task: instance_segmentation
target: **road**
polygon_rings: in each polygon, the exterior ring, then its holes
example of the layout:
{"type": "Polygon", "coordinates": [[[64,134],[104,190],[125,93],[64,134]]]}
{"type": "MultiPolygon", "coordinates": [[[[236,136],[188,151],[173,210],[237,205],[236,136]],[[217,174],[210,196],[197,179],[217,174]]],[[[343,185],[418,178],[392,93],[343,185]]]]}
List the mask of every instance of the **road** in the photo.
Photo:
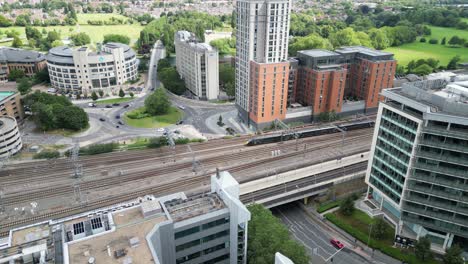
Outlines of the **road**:
{"type": "Polygon", "coordinates": [[[334,237],[329,230],[326,230],[312,221],[307,213],[296,203],[286,204],[272,209],[272,211],[289,229],[293,237],[298,241],[305,246],[307,252],[311,257],[312,263],[331,263],[331,258],[333,258],[333,263],[344,264],[350,264],[373,263],[352,252],[353,248],[352,245],[347,244],[344,240],[338,237],[334,237]],[[330,243],[330,238],[337,238],[345,244],[345,248],[340,251],[330,243]]]}

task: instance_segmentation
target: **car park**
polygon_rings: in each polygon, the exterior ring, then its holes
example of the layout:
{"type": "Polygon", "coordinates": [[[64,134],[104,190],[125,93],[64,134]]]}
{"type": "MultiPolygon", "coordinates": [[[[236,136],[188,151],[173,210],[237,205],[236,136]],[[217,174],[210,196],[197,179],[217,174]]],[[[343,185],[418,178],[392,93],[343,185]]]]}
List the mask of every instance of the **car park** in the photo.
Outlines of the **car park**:
{"type": "Polygon", "coordinates": [[[330,243],[334,246],[339,249],[342,249],[344,246],[340,241],[334,238],[330,240],[330,243]]]}

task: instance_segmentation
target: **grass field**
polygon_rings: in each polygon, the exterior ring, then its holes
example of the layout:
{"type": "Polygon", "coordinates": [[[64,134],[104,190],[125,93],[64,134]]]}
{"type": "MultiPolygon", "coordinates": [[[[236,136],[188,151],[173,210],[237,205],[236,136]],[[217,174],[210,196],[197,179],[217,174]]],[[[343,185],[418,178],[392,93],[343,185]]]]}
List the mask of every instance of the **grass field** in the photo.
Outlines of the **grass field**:
{"type": "Polygon", "coordinates": [[[77,13],[78,23],[78,24],[83,25],[88,24],[87,21],[90,20],[95,20],[108,21],[113,17],[120,19],[123,19],[124,21],[128,20],[128,18],[122,15],[114,13],[85,13],[79,13],[78,15],[77,13]]]}
{"type": "Polygon", "coordinates": [[[94,103],[98,104],[105,104],[122,103],[127,102],[132,100],[134,99],[129,97],[126,97],[122,98],[117,98],[109,99],[99,100],[94,103]]]}
{"type": "MultiPolygon", "coordinates": [[[[395,54],[398,64],[406,66],[410,60],[414,60],[432,58],[438,59],[440,61],[440,65],[447,65],[451,58],[460,54],[462,62],[468,62],[468,48],[456,48],[437,44],[421,43],[419,40],[413,43],[405,44],[401,46],[389,48],[385,50],[395,54]]],[[[463,38],[468,39],[468,31],[464,30],[460,30],[452,28],[436,27],[431,27],[432,35],[425,38],[428,40],[432,38],[438,39],[439,44],[444,36],[447,42],[452,36],[456,35],[463,38]]]]}
{"type": "MultiPolygon", "coordinates": [[[[158,116],[154,116],[138,119],[134,119],[128,118],[127,113],[124,117],[124,121],[130,126],[144,128],[156,128],[168,126],[174,124],[182,118],[183,114],[175,107],[171,107],[168,114],[158,116]]],[[[135,113],[135,111],[140,112],[144,112],[144,107],[133,110],[129,113],[135,113]]]]}
{"type": "MultiPolygon", "coordinates": [[[[87,25],[65,26],[59,26],[37,27],[41,32],[44,28],[48,31],[58,30],[61,34],[62,40],[67,39],[70,35],[75,34],[79,32],[84,32],[90,36],[92,44],[103,41],[104,35],[109,34],[120,34],[128,36],[131,40],[131,44],[134,44],[137,40],[139,36],[140,32],[143,28],[140,24],[136,24],[128,25],[109,25],[103,26],[87,25]]],[[[24,27],[18,27],[14,27],[2,28],[2,31],[11,30],[15,30],[19,32],[24,44],[27,44],[24,27]]],[[[11,42],[6,42],[4,43],[0,43],[1,46],[11,46],[11,42]]]]}

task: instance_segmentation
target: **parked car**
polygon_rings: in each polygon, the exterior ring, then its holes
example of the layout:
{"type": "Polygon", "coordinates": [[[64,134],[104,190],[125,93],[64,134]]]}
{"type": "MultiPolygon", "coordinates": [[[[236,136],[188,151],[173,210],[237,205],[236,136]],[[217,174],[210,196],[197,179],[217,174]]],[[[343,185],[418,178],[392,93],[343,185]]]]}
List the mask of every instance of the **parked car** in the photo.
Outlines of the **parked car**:
{"type": "Polygon", "coordinates": [[[127,104],[123,107],[126,108],[127,108],[131,105],[127,104]]]}
{"type": "Polygon", "coordinates": [[[121,121],[118,121],[119,126],[120,125],[124,125],[125,124],[121,121]]]}
{"type": "Polygon", "coordinates": [[[103,122],[105,121],[107,121],[103,118],[98,119],[103,122]]]}
{"type": "Polygon", "coordinates": [[[185,109],[185,107],[181,105],[178,105],[178,109],[179,108],[183,110],[185,109]]]}
{"type": "Polygon", "coordinates": [[[113,106],[111,105],[106,105],[105,108],[113,108],[113,106]]]}
{"type": "Polygon", "coordinates": [[[117,124],[116,128],[120,128],[119,124],[118,126],[117,124]]]}
{"type": "Polygon", "coordinates": [[[94,103],[88,103],[88,106],[91,107],[96,107],[96,104],[94,103]]]}
{"type": "Polygon", "coordinates": [[[157,128],[156,131],[159,132],[163,132],[166,130],[163,128],[157,128]]]}
{"type": "Polygon", "coordinates": [[[120,115],[116,115],[115,117],[116,119],[120,119],[120,115]]]}
{"type": "Polygon", "coordinates": [[[180,132],[181,131],[177,130],[172,131],[176,134],[180,134],[180,132]]]}
{"type": "Polygon", "coordinates": [[[340,241],[334,238],[330,240],[330,243],[334,246],[339,249],[342,249],[344,246],[340,241]]]}
{"type": "Polygon", "coordinates": [[[149,90],[153,91],[155,90],[155,89],[154,87],[149,90]]]}
{"type": "Polygon", "coordinates": [[[118,103],[114,103],[111,105],[116,106],[120,106],[120,104],[118,103]]]}
{"type": "Polygon", "coordinates": [[[176,125],[178,125],[183,124],[183,120],[181,120],[177,122],[176,125]]]}

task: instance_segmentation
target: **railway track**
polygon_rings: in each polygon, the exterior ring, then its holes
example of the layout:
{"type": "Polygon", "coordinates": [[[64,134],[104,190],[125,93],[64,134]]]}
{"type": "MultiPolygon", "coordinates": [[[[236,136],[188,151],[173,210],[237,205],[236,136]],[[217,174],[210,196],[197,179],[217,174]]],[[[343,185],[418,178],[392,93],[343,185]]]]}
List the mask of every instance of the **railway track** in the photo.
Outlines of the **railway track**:
{"type": "MultiPolygon", "coordinates": [[[[30,217],[10,222],[2,223],[0,230],[0,235],[10,229],[16,227],[49,219],[55,219],[108,206],[126,201],[149,194],[153,194],[162,195],[190,189],[189,187],[199,187],[201,183],[209,180],[210,175],[214,172],[214,168],[210,168],[205,174],[179,178],[178,177],[177,181],[169,182],[156,186],[148,186],[136,191],[125,192],[117,195],[111,195],[95,201],[90,202],[84,206],[78,205],[50,212],[40,214],[30,217]]],[[[251,150],[224,156],[212,157],[205,160],[201,160],[202,164],[207,167],[238,158],[243,158],[251,161],[240,164],[223,168],[228,170],[233,173],[254,168],[258,166],[276,162],[282,159],[290,158],[303,154],[305,150],[295,151],[296,146],[294,142],[286,142],[282,146],[285,150],[292,151],[283,155],[275,157],[270,157],[258,160],[253,159],[259,155],[258,149],[268,154],[273,149],[278,149],[278,145],[270,146],[266,146],[261,148],[253,147],[246,148],[251,150]]],[[[88,190],[99,188],[104,188],[115,185],[117,183],[132,182],[158,176],[163,176],[169,172],[173,172],[176,169],[185,170],[191,167],[191,162],[176,164],[168,168],[162,168],[158,171],[155,170],[129,175],[123,179],[119,179],[113,181],[108,178],[83,183],[82,188],[88,190]]],[[[31,201],[35,197],[40,199],[42,198],[53,197],[73,193],[73,188],[62,187],[25,194],[24,191],[15,195],[5,197],[4,201],[4,205],[11,205],[20,201],[31,201]]],[[[319,137],[304,139],[304,143],[318,143],[314,148],[306,149],[310,152],[337,146],[341,143],[341,135],[337,134],[333,136],[328,135],[327,138],[333,137],[333,142],[325,142],[319,137]]],[[[356,132],[356,140],[360,137],[369,137],[371,131],[356,132]]],[[[213,146],[202,145],[197,151],[203,150],[205,147],[209,152],[213,146]]],[[[98,157],[102,163],[112,156],[98,157]]],[[[347,141],[351,142],[353,138],[350,131],[347,141]]],[[[147,155],[155,150],[150,150],[143,152],[147,155]]],[[[118,158],[126,159],[125,155],[120,154],[118,158]]],[[[232,148],[232,146],[223,146],[221,147],[232,148]]],[[[245,138],[238,140],[245,142],[245,138]]],[[[192,145],[192,149],[197,145],[192,145]]]]}
{"type": "MultiPolygon", "coordinates": [[[[295,145],[290,145],[283,149],[289,153],[273,158],[268,156],[270,151],[278,148],[274,145],[263,150],[263,155],[268,157],[261,160],[254,160],[258,157],[259,153],[253,150],[235,153],[225,156],[216,156],[202,161],[203,167],[210,167],[212,172],[217,165],[236,159],[242,159],[253,160],[245,164],[252,164],[256,166],[260,165],[259,161],[272,162],[283,159],[289,158],[306,153],[317,151],[337,145],[342,141],[338,139],[331,142],[319,143],[313,148],[300,152],[294,151],[295,145]]],[[[183,162],[185,163],[174,164],[169,167],[163,167],[147,171],[132,173],[110,178],[104,178],[96,180],[83,182],[80,186],[82,191],[110,187],[119,184],[123,184],[154,177],[160,176],[177,171],[183,171],[191,168],[192,162],[183,162]]],[[[73,188],[70,184],[55,187],[36,190],[25,195],[24,191],[19,191],[16,193],[11,193],[3,199],[3,205],[9,205],[18,204],[24,202],[30,202],[39,199],[53,197],[73,193],[73,188]]],[[[360,135],[349,138],[349,142],[360,140],[368,135],[360,135]]],[[[224,168],[233,172],[233,166],[224,168]]]]}

